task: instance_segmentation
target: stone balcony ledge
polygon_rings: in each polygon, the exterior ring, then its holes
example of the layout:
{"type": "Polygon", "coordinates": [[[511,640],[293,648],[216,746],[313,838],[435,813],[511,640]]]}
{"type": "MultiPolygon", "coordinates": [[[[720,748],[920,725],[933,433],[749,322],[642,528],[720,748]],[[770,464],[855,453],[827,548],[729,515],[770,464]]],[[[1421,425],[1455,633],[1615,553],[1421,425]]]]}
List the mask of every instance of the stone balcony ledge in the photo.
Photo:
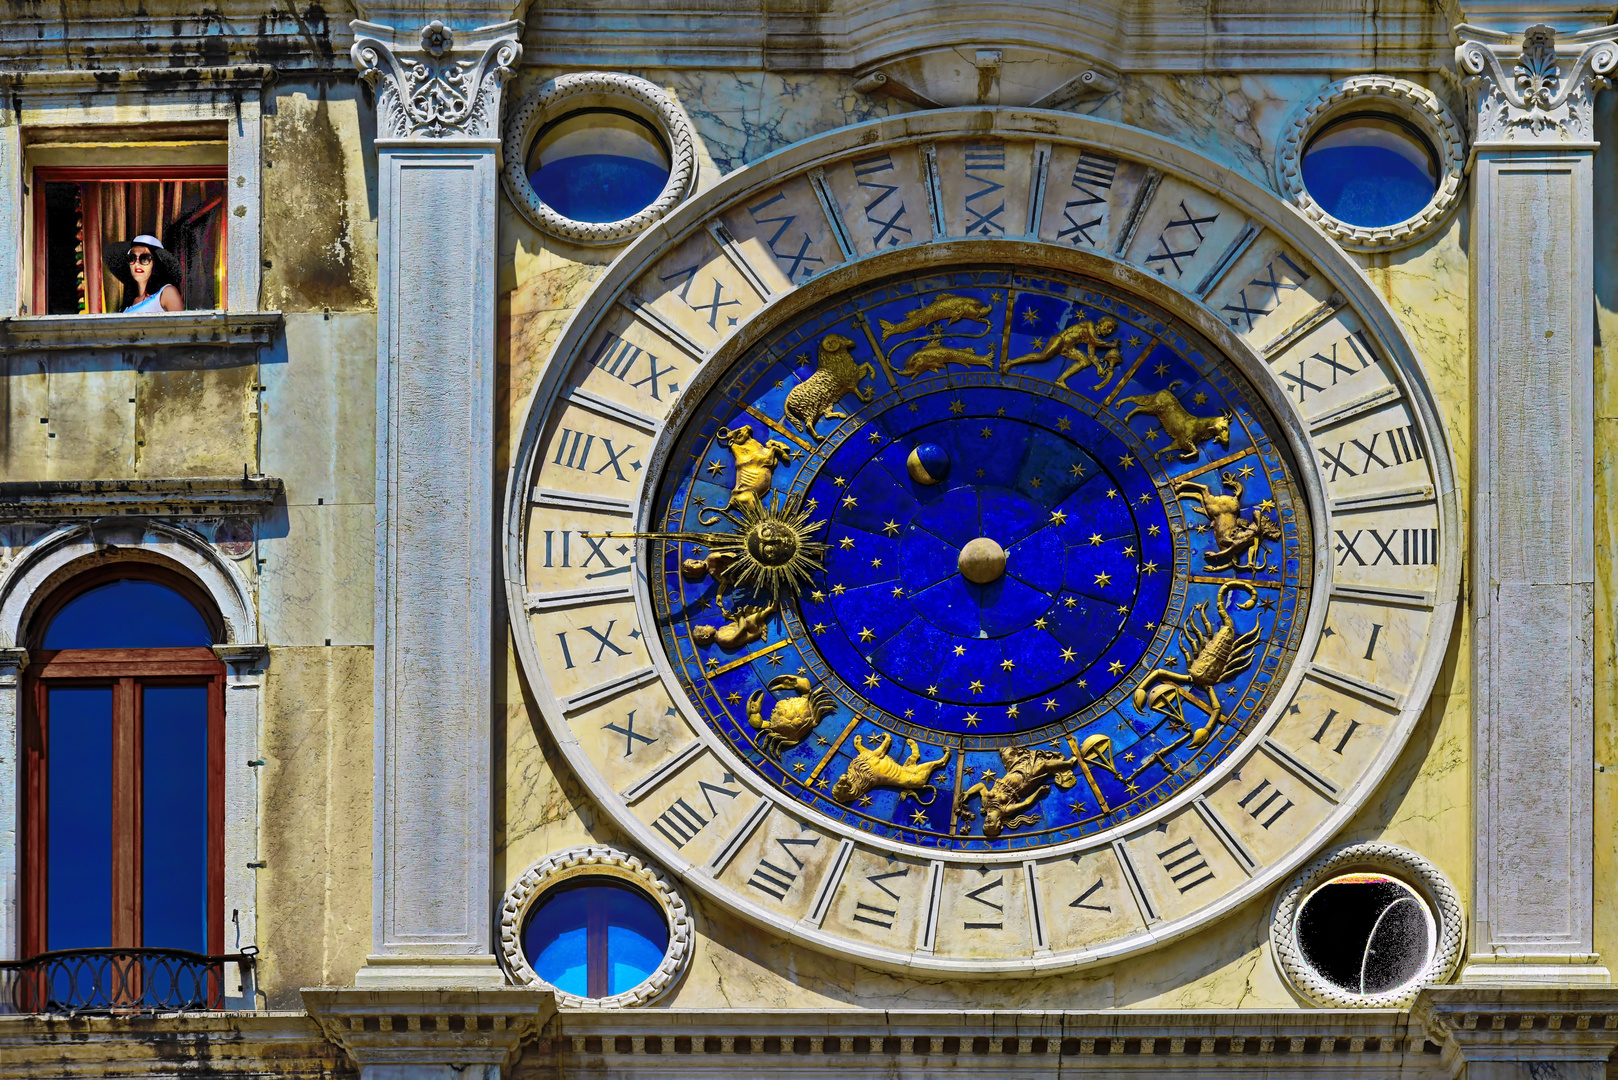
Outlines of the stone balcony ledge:
{"type": "Polygon", "coordinates": [[[278,476],[0,481],[0,521],[66,521],[113,517],[166,518],[255,517],[265,513],[284,492],[284,483],[278,476]]]}
{"type": "Polygon", "coordinates": [[[218,346],[257,346],[270,344],[282,325],[281,311],[239,312],[211,311],[185,311],[152,315],[104,314],[19,316],[0,320],[0,349],[8,351],[42,351],[218,346]]]}

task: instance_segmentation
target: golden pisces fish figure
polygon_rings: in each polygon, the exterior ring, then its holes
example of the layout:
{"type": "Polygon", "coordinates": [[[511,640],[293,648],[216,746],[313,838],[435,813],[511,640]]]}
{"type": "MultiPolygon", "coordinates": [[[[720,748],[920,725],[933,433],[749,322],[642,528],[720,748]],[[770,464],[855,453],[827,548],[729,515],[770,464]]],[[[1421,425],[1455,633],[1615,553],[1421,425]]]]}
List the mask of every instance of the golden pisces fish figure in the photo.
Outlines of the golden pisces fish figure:
{"type": "Polygon", "coordinates": [[[941,371],[951,364],[966,366],[992,368],[994,364],[994,350],[991,346],[982,356],[969,349],[945,346],[935,341],[911,353],[899,373],[912,378],[941,371]]]}
{"type": "Polygon", "coordinates": [[[938,323],[947,326],[959,321],[987,322],[992,309],[989,305],[974,299],[943,292],[926,305],[915,309],[900,322],[894,323],[878,319],[884,342],[892,335],[905,333],[938,323]]]}
{"type": "Polygon", "coordinates": [[[920,761],[921,751],[915,739],[906,739],[909,755],[902,765],[887,754],[894,736],[885,732],[870,748],[865,747],[859,734],[854,736],[855,757],[832,788],[832,797],[845,805],[851,805],[877,787],[900,788],[900,801],[908,797],[925,807],[936,800],[937,791],[931,782],[932,774],[949,763],[953,751],[946,747],[941,757],[932,761],[920,761]],[[924,801],[918,792],[930,793],[924,801]]]}

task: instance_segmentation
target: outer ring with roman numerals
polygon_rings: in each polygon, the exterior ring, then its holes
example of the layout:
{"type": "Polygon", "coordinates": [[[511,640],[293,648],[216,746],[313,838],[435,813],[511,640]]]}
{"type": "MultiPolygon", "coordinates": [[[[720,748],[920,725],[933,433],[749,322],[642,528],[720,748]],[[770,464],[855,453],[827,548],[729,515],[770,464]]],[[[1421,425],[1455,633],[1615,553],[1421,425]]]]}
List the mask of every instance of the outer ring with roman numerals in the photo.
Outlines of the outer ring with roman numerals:
{"type": "Polygon", "coordinates": [[[1079,117],[1025,110],[960,109],[859,126],[797,145],[732,176],[686,204],[611,266],[566,328],[531,402],[509,489],[506,566],[517,649],[550,731],[602,810],[653,857],[699,892],[777,934],[883,969],[989,975],[1068,969],[1106,962],[1190,933],[1272,886],[1322,846],[1364,803],[1398,755],[1434,684],[1453,620],[1461,556],[1451,451],[1419,362],[1397,322],[1358,268],[1280,199],[1181,147],[1132,129],[1079,117]],[[848,826],[782,797],[701,720],[663,653],[647,580],[648,541],[602,539],[602,534],[657,530],[650,510],[674,435],[693,422],[703,392],[778,326],[865,283],[902,273],[988,265],[1049,268],[1101,280],[1176,315],[1239,369],[1274,416],[1297,462],[1314,538],[1312,600],[1297,654],[1271,706],[1229,755],[1168,801],[1101,833],[1034,851],[932,851],[848,826]]]}

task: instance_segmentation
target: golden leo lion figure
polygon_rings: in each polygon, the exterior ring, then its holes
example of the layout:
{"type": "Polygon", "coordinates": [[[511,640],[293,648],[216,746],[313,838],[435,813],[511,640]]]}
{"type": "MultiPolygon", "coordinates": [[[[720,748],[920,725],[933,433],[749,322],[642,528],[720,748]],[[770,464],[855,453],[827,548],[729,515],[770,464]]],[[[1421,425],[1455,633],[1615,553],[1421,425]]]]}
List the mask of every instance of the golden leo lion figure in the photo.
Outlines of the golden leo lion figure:
{"type": "Polygon", "coordinates": [[[944,747],[943,756],[932,761],[920,761],[920,749],[915,739],[906,739],[909,755],[902,765],[887,754],[894,736],[885,732],[870,748],[865,747],[859,735],[854,736],[855,758],[832,788],[832,797],[845,805],[850,805],[876,787],[900,788],[900,801],[909,796],[922,806],[929,806],[935,801],[937,793],[931,782],[932,774],[950,761],[952,750],[944,747]],[[928,792],[930,796],[923,801],[920,791],[928,792]]]}

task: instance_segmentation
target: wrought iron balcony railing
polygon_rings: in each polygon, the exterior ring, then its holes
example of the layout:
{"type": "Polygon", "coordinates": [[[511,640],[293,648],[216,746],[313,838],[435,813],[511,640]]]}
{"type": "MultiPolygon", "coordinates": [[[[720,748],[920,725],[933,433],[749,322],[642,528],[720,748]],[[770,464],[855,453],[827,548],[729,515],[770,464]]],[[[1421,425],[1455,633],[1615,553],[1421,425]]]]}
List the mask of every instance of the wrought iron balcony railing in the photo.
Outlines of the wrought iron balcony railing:
{"type": "Polygon", "coordinates": [[[132,1015],[150,1013],[217,1011],[224,1009],[226,964],[252,965],[258,950],[251,948],[239,954],[212,956],[175,949],[94,948],[46,952],[21,961],[0,961],[0,1012],[64,1015],[132,1015]]]}

